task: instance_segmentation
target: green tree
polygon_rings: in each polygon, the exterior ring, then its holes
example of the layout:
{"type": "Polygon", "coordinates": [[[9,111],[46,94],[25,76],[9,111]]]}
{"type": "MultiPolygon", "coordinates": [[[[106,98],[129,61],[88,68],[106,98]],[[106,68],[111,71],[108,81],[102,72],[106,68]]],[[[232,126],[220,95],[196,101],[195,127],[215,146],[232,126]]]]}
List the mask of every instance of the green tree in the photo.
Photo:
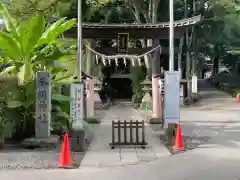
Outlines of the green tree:
{"type": "MultiPolygon", "coordinates": [[[[215,65],[221,57],[226,54],[225,47],[228,46],[238,45],[240,43],[239,34],[239,24],[238,26],[239,18],[239,4],[232,0],[222,0],[218,1],[216,0],[212,1],[208,0],[203,3],[200,3],[199,11],[202,15],[202,21],[201,25],[198,30],[198,37],[199,51],[212,58],[215,65]]],[[[215,67],[218,65],[214,66],[215,67]]]]}
{"type": "Polygon", "coordinates": [[[51,21],[62,16],[60,15],[62,14],[69,10],[71,5],[71,1],[65,0],[9,0],[8,6],[7,6],[10,13],[16,18],[27,19],[36,15],[40,15],[39,14],[46,16],[44,17],[47,17],[47,20],[51,21]]]}

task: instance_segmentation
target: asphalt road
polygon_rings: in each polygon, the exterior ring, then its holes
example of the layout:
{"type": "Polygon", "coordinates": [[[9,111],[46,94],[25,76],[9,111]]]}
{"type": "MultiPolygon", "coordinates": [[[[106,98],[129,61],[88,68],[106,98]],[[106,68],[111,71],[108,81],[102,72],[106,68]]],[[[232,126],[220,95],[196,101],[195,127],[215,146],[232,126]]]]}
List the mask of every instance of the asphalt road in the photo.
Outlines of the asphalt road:
{"type": "Polygon", "coordinates": [[[210,148],[213,154],[208,154],[209,150],[208,149],[204,149],[200,151],[190,151],[186,153],[168,157],[164,159],[157,160],[157,161],[145,164],[131,166],[110,168],[86,168],[74,170],[63,169],[55,170],[37,170],[9,171],[0,171],[1,180],[17,180],[15,179],[23,180],[27,179],[36,180],[107,180],[132,180],[133,178],[137,180],[147,180],[145,179],[154,180],[204,180],[208,179],[215,180],[233,180],[240,179],[240,173],[239,169],[240,165],[240,156],[235,154],[239,152],[239,149],[233,150],[214,150],[214,148],[210,148]],[[214,156],[215,153],[219,155],[214,156]]]}

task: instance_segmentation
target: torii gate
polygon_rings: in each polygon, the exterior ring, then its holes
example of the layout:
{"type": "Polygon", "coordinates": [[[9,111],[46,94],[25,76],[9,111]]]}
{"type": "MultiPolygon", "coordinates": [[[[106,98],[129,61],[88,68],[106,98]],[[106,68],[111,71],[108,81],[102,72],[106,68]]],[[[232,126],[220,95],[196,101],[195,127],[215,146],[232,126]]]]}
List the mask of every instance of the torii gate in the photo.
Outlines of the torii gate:
{"type": "MultiPolygon", "coordinates": [[[[113,61],[117,64],[119,58],[130,59],[133,66],[140,63],[139,59],[142,57],[145,57],[155,51],[161,49],[161,53],[168,53],[168,47],[162,45],[162,42],[154,47],[142,48],[136,48],[128,49],[127,43],[129,39],[157,39],[163,41],[169,39],[169,22],[161,22],[163,23],[145,24],[96,24],[82,23],[82,33],[83,39],[101,39],[110,40],[115,39],[119,41],[119,37],[126,43],[125,45],[119,49],[120,45],[119,43],[117,49],[111,48],[107,50],[102,49],[95,49],[88,47],[89,50],[96,55],[97,59],[101,60],[103,64],[107,64],[108,62],[113,61]],[[126,47],[124,50],[124,46],[126,47]]],[[[189,18],[180,20],[174,22],[174,38],[179,40],[184,36],[185,28],[192,26],[200,22],[201,17],[200,15],[189,18]]],[[[153,102],[155,108],[153,110],[153,117],[162,119],[160,100],[160,97],[156,96],[156,93],[153,93],[153,102]]],[[[76,37],[77,33],[76,32],[77,29],[71,29],[67,34],[68,36],[72,36],[76,37]]],[[[152,87],[152,91],[158,91],[157,87],[152,87]]],[[[149,60],[145,60],[145,65],[148,67],[149,60]]],[[[175,53],[182,50],[180,49],[175,49],[175,53]]],[[[153,74],[154,77],[161,72],[157,72],[157,74],[153,74]]],[[[178,69],[182,69],[179,66],[178,69]]]]}

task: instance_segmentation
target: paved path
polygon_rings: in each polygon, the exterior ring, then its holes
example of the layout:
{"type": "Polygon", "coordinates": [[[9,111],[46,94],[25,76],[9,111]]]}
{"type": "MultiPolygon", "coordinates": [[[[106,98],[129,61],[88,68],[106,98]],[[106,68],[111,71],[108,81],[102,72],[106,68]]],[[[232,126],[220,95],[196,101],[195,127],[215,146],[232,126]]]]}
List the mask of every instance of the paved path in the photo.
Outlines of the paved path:
{"type": "Polygon", "coordinates": [[[187,108],[181,109],[181,115],[183,132],[185,136],[184,139],[190,139],[185,143],[193,145],[192,149],[181,154],[170,156],[146,163],[138,163],[135,165],[107,167],[88,167],[86,166],[76,170],[41,170],[37,171],[33,170],[17,171],[0,171],[1,180],[15,180],[16,176],[20,180],[30,179],[33,180],[80,180],[129,180],[133,179],[140,180],[160,180],[208,180],[235,180],[240,179],[240,174],[239,170],[240,164],[240,126],[238,114],[239,105],[234,102],[234,100],[223,93],[213,89],[204,82],[200,82],[204,84],[201,94],[206,97],[211,92],[215,95],[202,100],[200,107],[187,108]],[[215,103],[221,99],[218,107],[214,106],[211,108],[204,109],[203,105],[208,105],[211,107],[211,103],[215,103]],[[231,110],[222,112],[222,108],[226,108],[222,104],[225,103],[232,108],[231,110]]]}
{"type": "Polygon", "coordinates": [[[165,157],[170,155],[169,151],[165,147],[161,142],[159,136],[153,133],[150,127],[146,125],[146,141],[148,142],[148,146],[144,149],[131,147],[125,148],[121,148],[111,149],[109,145],[111,141],[111,124],[112,120],[122,120],[120,121],[129,120],[142,120],[142,117],[140,116],[138,111],[134,110],[131,106],[125,104],[120,104],[113,107],[106,112],[105,116],[101,120],[103,121],[100,125],[96,130],[93,140],[81,164],[81,167],[91,166],[96,167],[106,167],[120,166],[131,165],[135,164],[144,163],[155,160],[159,158],[165,157]]]}
{"type": "Polygon", "coordinates": [[[233,98],[224,92],[216,89],[212,86],[205,80],[200,80],[198,84],[199,86],[199,91],[200,94],[203,99],[200,104],[202,106],[197,108],[199,110],[203,110],[222,111],[229,111],[233,112],[238,113],[238,110],[240,110],[239,106],[237,105],[236,100],[237,99],[233,98]]]}
{"type": "MultiPolygon", "coordinates": [[[[200,80],[198,85],[199,87],[199,93],[202,98],[200,102],[200,106],[187,108],[181,108],[181,121],[183,132],[185,139],[188,143],[186,144],[190,149],[201,146],[208,146],[208,144],[212,139],[215,140],[221,136],[219,135],[231,127],[239,127],[240,123],[240,105],[236,102],[234,98],[223,92],[216,89],[212,86],[205,80],[200,80]]],[[[226,139],[220,140],[225,143],[226,139]]],[[[230,132],[226,135],[230,137],[230,132]]]]}

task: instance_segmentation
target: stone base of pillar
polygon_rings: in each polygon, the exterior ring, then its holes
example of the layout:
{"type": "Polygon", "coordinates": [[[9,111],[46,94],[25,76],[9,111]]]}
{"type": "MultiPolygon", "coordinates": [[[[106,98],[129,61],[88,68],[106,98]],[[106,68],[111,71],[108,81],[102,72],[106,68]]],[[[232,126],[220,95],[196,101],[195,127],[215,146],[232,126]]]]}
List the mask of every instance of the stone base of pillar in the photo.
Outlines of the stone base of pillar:
{"type": "Polygon", "coordinates": [[[40,138],[34,137],[25,139],[22,143],[23,144],[21,144],[23,148],[29,149],[40,148],[56,148],[59,143],[60,137],[56,135],[52,135],[49,137],[44,138],[40,138]]]}
{"type": "Polygon", "coordinates": [[[159,118],[154,117],[150,117],[148,120],[148,123],[151,124],[162,124],[163,126],[163,121],[164,123],[163,118],[164,117],[157,117],[159,118]]]}
{"type": "Polygon", "coordinates": [[[102,109],[103,108],[103,104],[102,103],[99,95],[97,91],[95,91],[94,94],[94,109],[102,109]]]}
{"type": "Polygon", "coordinates": [[[103,104],[100,102],[94,102],[94,108],[97,109],[102,109],[103,108],[103,104]]]}
{"type": "Polygon", "coordinates": [[[100,124],[101,122],[99,116],[89,116],[91,117],[87,117],[85,120],[87,123],[92,124],[100,124]]]}
{"type": "Polygon", "coordinates": [[[86,133],[84,129],[73,129],[71,133],[70,134],[70,147],[71,151],[76,152],[85,152],[86,150],[87,143],[89,140],[88,141],[86,133]]]}
{"type": "Polygon", "coordinates": [[[172,144],[174,142],[176,134],[176,130],[177,126],[176,124],[167,124],[167,127],[164,127],[164,140],[169,143],[172,144]]]}

